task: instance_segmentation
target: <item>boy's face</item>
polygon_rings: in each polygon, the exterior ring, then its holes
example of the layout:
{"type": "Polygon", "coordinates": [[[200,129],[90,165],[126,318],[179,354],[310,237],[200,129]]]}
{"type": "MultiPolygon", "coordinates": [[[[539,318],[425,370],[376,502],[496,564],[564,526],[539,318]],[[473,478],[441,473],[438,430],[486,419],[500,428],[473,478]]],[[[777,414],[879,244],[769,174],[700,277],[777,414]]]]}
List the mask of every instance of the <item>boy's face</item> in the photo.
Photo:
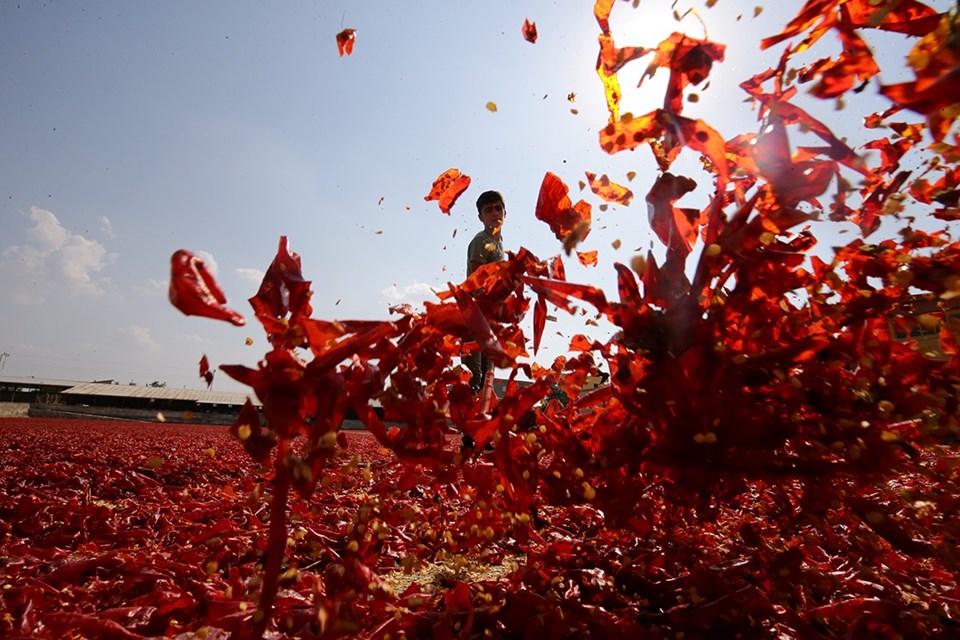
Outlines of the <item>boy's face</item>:
{"type": "Polygon", "coordinates": [[[506,214],[505,208],[502,202],[494,202],[483,205],[479,213],[479,217],[483,224],[486,231],[492,235],[500,233],[506,214]]]}

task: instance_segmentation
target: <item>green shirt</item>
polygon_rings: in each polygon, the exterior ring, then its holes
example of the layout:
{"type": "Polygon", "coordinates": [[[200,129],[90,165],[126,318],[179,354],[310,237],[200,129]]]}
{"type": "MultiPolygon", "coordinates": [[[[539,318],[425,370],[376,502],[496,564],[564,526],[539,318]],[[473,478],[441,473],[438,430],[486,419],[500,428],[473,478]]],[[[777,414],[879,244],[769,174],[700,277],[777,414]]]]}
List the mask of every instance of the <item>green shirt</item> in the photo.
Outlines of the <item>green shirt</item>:
{"type": "Polygon", "coordinates": [[[488,233],[484,230],[476,234],[470,243],[467,250],[467,274],[468,276],[478,267],[485,264],[502,261],[505,256],[502,242],[502,238],[496,238],[488,233]]]}

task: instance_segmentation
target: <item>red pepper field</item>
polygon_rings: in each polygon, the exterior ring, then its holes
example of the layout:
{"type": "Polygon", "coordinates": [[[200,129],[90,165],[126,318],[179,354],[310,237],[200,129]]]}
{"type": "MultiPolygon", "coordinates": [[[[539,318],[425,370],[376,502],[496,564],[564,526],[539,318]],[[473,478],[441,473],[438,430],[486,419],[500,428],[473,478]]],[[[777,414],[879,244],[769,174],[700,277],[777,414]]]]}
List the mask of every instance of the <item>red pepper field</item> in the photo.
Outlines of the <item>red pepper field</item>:
{"type": "MultiPolygon", "coordinates": [[[[398,486],[399,466],[366,432],[346,432],[346,451],[332,462],[313,497],[291,499],[287,558],[276,603],[277,637],[592,638],[802,637],[956,637],[960,591],[955,570],[958,496],[958,457],[941,449],[918,453],[915,470],[873,488],[857,503],[826,508],[819,519],[799,524],[790,487],[752,485],[737,506],[721,509],[695,527],[667,510],[643,537],[612,525],[590,505],[536,506],[537,515],[489,512],[492,506],[473,499],[459,478],[398,486]]],[[[9,638],[224,638],[245,627],[255,609],[268,498],[255,480],[254,463],[223,427],[102,421],[7,418],[0,421],[0,635],[9,638]]],[[[464,474],[490,464],[481,458],[464,463],[464,474]]]]}

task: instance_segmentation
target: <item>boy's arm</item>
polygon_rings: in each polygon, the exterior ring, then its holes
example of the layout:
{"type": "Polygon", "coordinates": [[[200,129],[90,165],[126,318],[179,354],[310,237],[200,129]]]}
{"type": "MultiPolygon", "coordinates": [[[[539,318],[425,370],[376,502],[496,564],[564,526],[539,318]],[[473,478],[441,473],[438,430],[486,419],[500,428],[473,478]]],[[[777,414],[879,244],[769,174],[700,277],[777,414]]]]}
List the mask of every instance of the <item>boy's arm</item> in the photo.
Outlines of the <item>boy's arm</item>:
{"type": "Polygon", "coordinates": [[[483,242],[480,238],[474,238],[468,246],[467,255],[468,267],[467,272],[468,276],[481,266],[487,263],[488,261],[483,242]]]}
{"type": "Polygon", "coordinates": [[[468,275],[472,274],[478,268],[487,263],[483,261],[476,260],[471,257],[468,261],[468,275]]]}

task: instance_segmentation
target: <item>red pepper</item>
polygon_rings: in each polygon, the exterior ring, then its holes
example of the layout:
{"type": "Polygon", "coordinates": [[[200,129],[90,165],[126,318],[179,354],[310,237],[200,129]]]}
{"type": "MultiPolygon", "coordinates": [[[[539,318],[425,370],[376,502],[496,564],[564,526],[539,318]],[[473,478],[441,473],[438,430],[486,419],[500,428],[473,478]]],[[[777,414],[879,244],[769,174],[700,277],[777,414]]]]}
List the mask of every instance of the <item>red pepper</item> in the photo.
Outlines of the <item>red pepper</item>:
{"type": "Polygon", "coordinates": [[[171,303],[185,315],[196,315],[219,320],[226,320],[237,326],[245,325],[245,319],[241,314],[225,306],[226,297],[207,268],[203,260],[187,250],[177,250],[171,258],[171,278],[168,295],[171,303]]]}

